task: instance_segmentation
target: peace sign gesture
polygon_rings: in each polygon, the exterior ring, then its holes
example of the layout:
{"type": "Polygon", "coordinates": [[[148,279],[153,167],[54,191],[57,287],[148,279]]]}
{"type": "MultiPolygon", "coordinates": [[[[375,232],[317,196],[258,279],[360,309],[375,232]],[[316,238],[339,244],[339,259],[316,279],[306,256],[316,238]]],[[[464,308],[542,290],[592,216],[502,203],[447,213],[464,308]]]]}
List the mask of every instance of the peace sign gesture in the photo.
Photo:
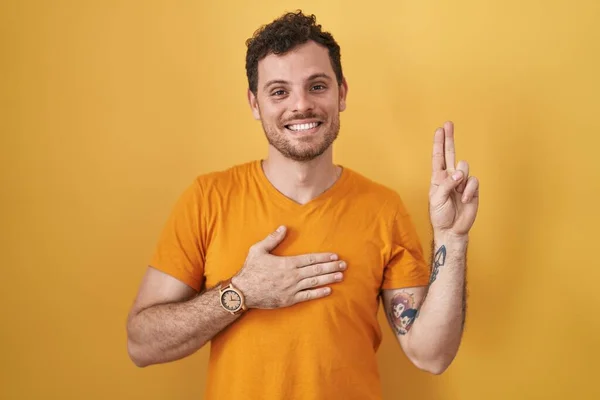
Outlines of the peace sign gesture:
{"type": "Polygon", "coordinates": [[[454,127],[452,122],[446,122],[443,128],[438,128],[434,135],[431,184],[429,194],[429,208],[432,227],[435,233],[449,233],[459,236],[467,235],[475,220],[478,208],[479,198],[479,183],[476,177],[469,176],[469,164],[465,161],[460,161],[456,166],[455,162],[454,127]]]}

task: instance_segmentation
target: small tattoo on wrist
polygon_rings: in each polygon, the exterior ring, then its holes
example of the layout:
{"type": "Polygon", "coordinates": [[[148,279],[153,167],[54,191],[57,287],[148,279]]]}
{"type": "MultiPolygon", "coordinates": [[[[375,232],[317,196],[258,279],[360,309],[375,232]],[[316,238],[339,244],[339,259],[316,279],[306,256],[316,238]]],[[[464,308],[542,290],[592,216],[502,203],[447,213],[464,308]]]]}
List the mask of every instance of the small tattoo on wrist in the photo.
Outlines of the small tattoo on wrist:
{"type": "Polygon", "coordinates": [[[434,256],[434,258],[433,267],[429,284],[431,285],[436,279],[439,272],[440,267],[444,265],[445,264],[446,254],[446,250],[445,245],[442,245],[437,251],[434,256]]]}

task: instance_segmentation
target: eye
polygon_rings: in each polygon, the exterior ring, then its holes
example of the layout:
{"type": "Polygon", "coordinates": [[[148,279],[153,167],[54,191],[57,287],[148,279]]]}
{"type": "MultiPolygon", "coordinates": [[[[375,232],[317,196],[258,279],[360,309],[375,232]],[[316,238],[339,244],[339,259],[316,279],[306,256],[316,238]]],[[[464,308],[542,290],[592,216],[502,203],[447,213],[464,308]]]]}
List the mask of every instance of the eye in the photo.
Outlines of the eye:
{"type": "Polygon", "coordinates": [[[281,89],[277,90],[271,93],[272,96],[283,96],[285,93],[285,91],[281,89]]]}
{"type": "Polygon", "coordinates": [[[327,88],[323,85],[321,84],[317,84],[312,86],[311,90],[316,91],[321,91],[326,89],[327,88]]]}

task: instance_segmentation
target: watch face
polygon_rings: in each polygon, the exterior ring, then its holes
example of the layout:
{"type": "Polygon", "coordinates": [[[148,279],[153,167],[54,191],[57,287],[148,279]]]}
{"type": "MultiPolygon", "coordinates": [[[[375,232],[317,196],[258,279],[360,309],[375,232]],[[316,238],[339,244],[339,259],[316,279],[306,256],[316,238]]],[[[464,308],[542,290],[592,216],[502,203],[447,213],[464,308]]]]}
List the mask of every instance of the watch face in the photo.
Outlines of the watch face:
{"type": "Polygon", "coordinates": [[[221,302],[226,309],[230,311],[236,311],[240,308],[241,304],[241,299],[238,293],[232,290],[226,290],[221,297],[221,302]]]}

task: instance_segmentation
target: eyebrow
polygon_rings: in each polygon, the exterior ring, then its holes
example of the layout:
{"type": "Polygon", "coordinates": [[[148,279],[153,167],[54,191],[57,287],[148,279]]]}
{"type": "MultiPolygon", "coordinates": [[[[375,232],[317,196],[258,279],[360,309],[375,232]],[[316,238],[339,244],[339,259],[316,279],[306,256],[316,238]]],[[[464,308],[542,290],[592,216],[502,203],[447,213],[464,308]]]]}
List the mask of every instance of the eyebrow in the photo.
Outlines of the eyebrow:
{"type": "MultiPolygon", "coordinates": [[[[319,78],[322,78],[328,80],[332,80],[332,79],[328,74],[324,73],[316,73],[311,75],[306,79],[309,81],[319,78]]],[[[278,84],[289,84],[289,82],[285,80],[269,80],[264,86],[264,90],[268,89],[271,85],[278,84]]]]}

